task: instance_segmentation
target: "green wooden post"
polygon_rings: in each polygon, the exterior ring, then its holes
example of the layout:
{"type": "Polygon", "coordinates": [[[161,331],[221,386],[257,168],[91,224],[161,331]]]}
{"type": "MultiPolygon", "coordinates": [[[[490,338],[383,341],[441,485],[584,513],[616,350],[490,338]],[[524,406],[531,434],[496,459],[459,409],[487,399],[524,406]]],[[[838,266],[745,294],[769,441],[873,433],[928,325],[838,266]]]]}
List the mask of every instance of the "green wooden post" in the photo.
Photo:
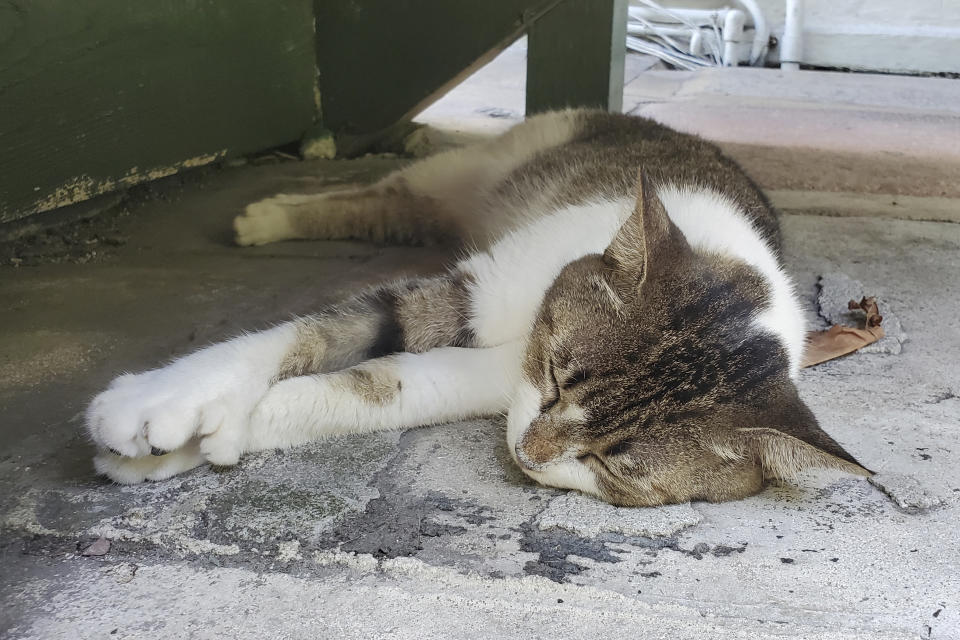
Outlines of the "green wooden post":
{"type": "Polygon", "coordinates": [[[622,111],[626,28],[628,0],[563,0],[532,24],[528,30],[528,51],[526,93],[526,111],[528,115],[556,108],[587,106],[603,108],[612,111],[622,111]]]}

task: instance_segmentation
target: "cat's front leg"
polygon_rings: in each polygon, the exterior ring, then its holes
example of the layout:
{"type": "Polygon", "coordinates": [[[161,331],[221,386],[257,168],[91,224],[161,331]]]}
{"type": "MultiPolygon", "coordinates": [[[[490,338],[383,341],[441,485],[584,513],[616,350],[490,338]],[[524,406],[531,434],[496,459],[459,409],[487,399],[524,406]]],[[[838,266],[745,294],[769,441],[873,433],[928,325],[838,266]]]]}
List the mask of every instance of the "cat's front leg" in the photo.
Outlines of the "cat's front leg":
{"type": "Polygon", "coordinates": [[[179,359],[165,367],[142,373],[121,376],[92,401],[86,412],[87,432],[100,450],[95,461],[97,469],[121,483],[168,477],[206,461],[222,465],[235,464],[245,447],[250,413],[274,380],[284,360],[298,343],[298,328],[295,323],[288,323],[263,332],[245,335],[204,349],[179,359]]]}
{"type": "Polygon", "coordinates": [[[119,378],[92,402],[86,414],[86,429],[99,450],[95,463],[99,471],[121,483],[165,478],[207,461],[221,465],[235,464],[243,452],[257,449],[249,443],[249,419],[252,410],[272,384],[293,377],[340,370],[365,360],[400,351],[424,351],[443,345],[471,345],[474,333],[469,325],[469,280],[454,273],[439,277],[401,281],[366,292],[318,314],[298,319],[264,332],[245,335],[186,356],[163,368],[119,378]]]}

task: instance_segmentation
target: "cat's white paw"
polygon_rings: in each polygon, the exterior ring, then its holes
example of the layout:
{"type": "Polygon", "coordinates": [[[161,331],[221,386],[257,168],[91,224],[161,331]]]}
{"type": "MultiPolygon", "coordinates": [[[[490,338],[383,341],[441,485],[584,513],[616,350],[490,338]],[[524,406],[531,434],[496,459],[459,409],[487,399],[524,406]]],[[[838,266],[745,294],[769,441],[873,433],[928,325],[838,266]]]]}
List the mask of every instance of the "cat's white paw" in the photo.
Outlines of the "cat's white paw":
{"type": "Polygon", "coordinates": [[[86,429],[101,453],[96,458],[97,469],[119,482],[132,482],[169,476],[206,461],[219,465],[236,465],[242,453],[249,450],[249,421],[252,410],[265,394],[285,355],[296,340],[297,327],[289,323],[262,332],[244,335],[188,355],[163,368],[139,374],[120,376],[103,392],[94,398],[86,412],[86,429]]]}
{"type": "Polygon", "coordinates": [[[277,194],[279,195],[248,205],[242,215],[236,217],[233,222],[236,243],[241,246],[247,246],[260,245],[292,238],[294,234],[287,207],[305,201],[309,196],[277,194]]]}
{"type": "Polygon", "coordinates": [[[245,448],[250,411],[266,390],[268,382],[255,372],[221,363],[219,367],[188,367],[178,363],[169,367],[136,375],[122,376],[93,400],[87,411],[86,419],[88,432],[101,450],[95,462],[99,470],[118,482],[130,482],[167,477],[206,461],[220,465],[235,465],[245,448]]]}

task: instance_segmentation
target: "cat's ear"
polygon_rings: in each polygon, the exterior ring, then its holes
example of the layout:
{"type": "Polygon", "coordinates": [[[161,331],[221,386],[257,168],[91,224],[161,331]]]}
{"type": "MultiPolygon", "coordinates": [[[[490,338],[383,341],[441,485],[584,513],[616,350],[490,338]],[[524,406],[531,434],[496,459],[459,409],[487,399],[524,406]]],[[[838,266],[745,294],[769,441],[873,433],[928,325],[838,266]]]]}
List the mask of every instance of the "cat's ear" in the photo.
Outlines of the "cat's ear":
{"type": "Polygon", "coordinates": [[[754,457],[762,469],[765,478],[790,479],[800,471],[810,468],[832,468],[863,476],[872,475],[870,471],[857,463],[847,453],[848,460],[829,453],[804,441],[773,428],[737,429],[735,435],[739,449],[743,454],[754,457]]]}
{"type": "Polygon", "coordinates": [[[636,205],[632,213],[623,224],[603,254],[603,261],[609,267],[617,284],[631,284],[635,286],[659,273],[669,269],[679,258],[688,252],[689,248],[683,235],[670,219],[649,176],[641,169],[638,176],[636,205]]]}
{"type": "Polygon", "coordinates": [[[763,411],[748,418],[757,428],[741,428],[735,430],[738,448],[743,452],[756,458],[767,477],[786,478],[805,468],[820,467],[840,469],[859,475],[871,475],[870,471],[864,467],[836,441],[820,427],[813,413],[800,397],[792,381],[784,379],[777,390],[768,394],[768,405],[763,411]]]}

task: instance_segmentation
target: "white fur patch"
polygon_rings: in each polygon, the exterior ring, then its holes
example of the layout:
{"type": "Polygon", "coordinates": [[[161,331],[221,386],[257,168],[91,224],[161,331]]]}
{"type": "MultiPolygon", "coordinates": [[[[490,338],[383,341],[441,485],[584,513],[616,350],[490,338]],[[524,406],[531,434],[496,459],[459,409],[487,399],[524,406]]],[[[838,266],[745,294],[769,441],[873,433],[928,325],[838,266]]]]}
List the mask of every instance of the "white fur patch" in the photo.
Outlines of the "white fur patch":
{"type": "Polygon", "coordinates": [[[577,490],[590,495],[601,497],[601,493],[594,473],[587,465],[575,460],[550,465],[545,467],[540,471],[522,470],[531,478],[544,485],[552,487],[577,490]]]}
{"type": "Polygon", "coordinates": [[[516,446],[523,434],[539,413],[541,399],[540,394],[533,385],[523,378],[517,385],[510,405],[507,422],[507,443],[510,454],[516,462],[516,446]]]}

